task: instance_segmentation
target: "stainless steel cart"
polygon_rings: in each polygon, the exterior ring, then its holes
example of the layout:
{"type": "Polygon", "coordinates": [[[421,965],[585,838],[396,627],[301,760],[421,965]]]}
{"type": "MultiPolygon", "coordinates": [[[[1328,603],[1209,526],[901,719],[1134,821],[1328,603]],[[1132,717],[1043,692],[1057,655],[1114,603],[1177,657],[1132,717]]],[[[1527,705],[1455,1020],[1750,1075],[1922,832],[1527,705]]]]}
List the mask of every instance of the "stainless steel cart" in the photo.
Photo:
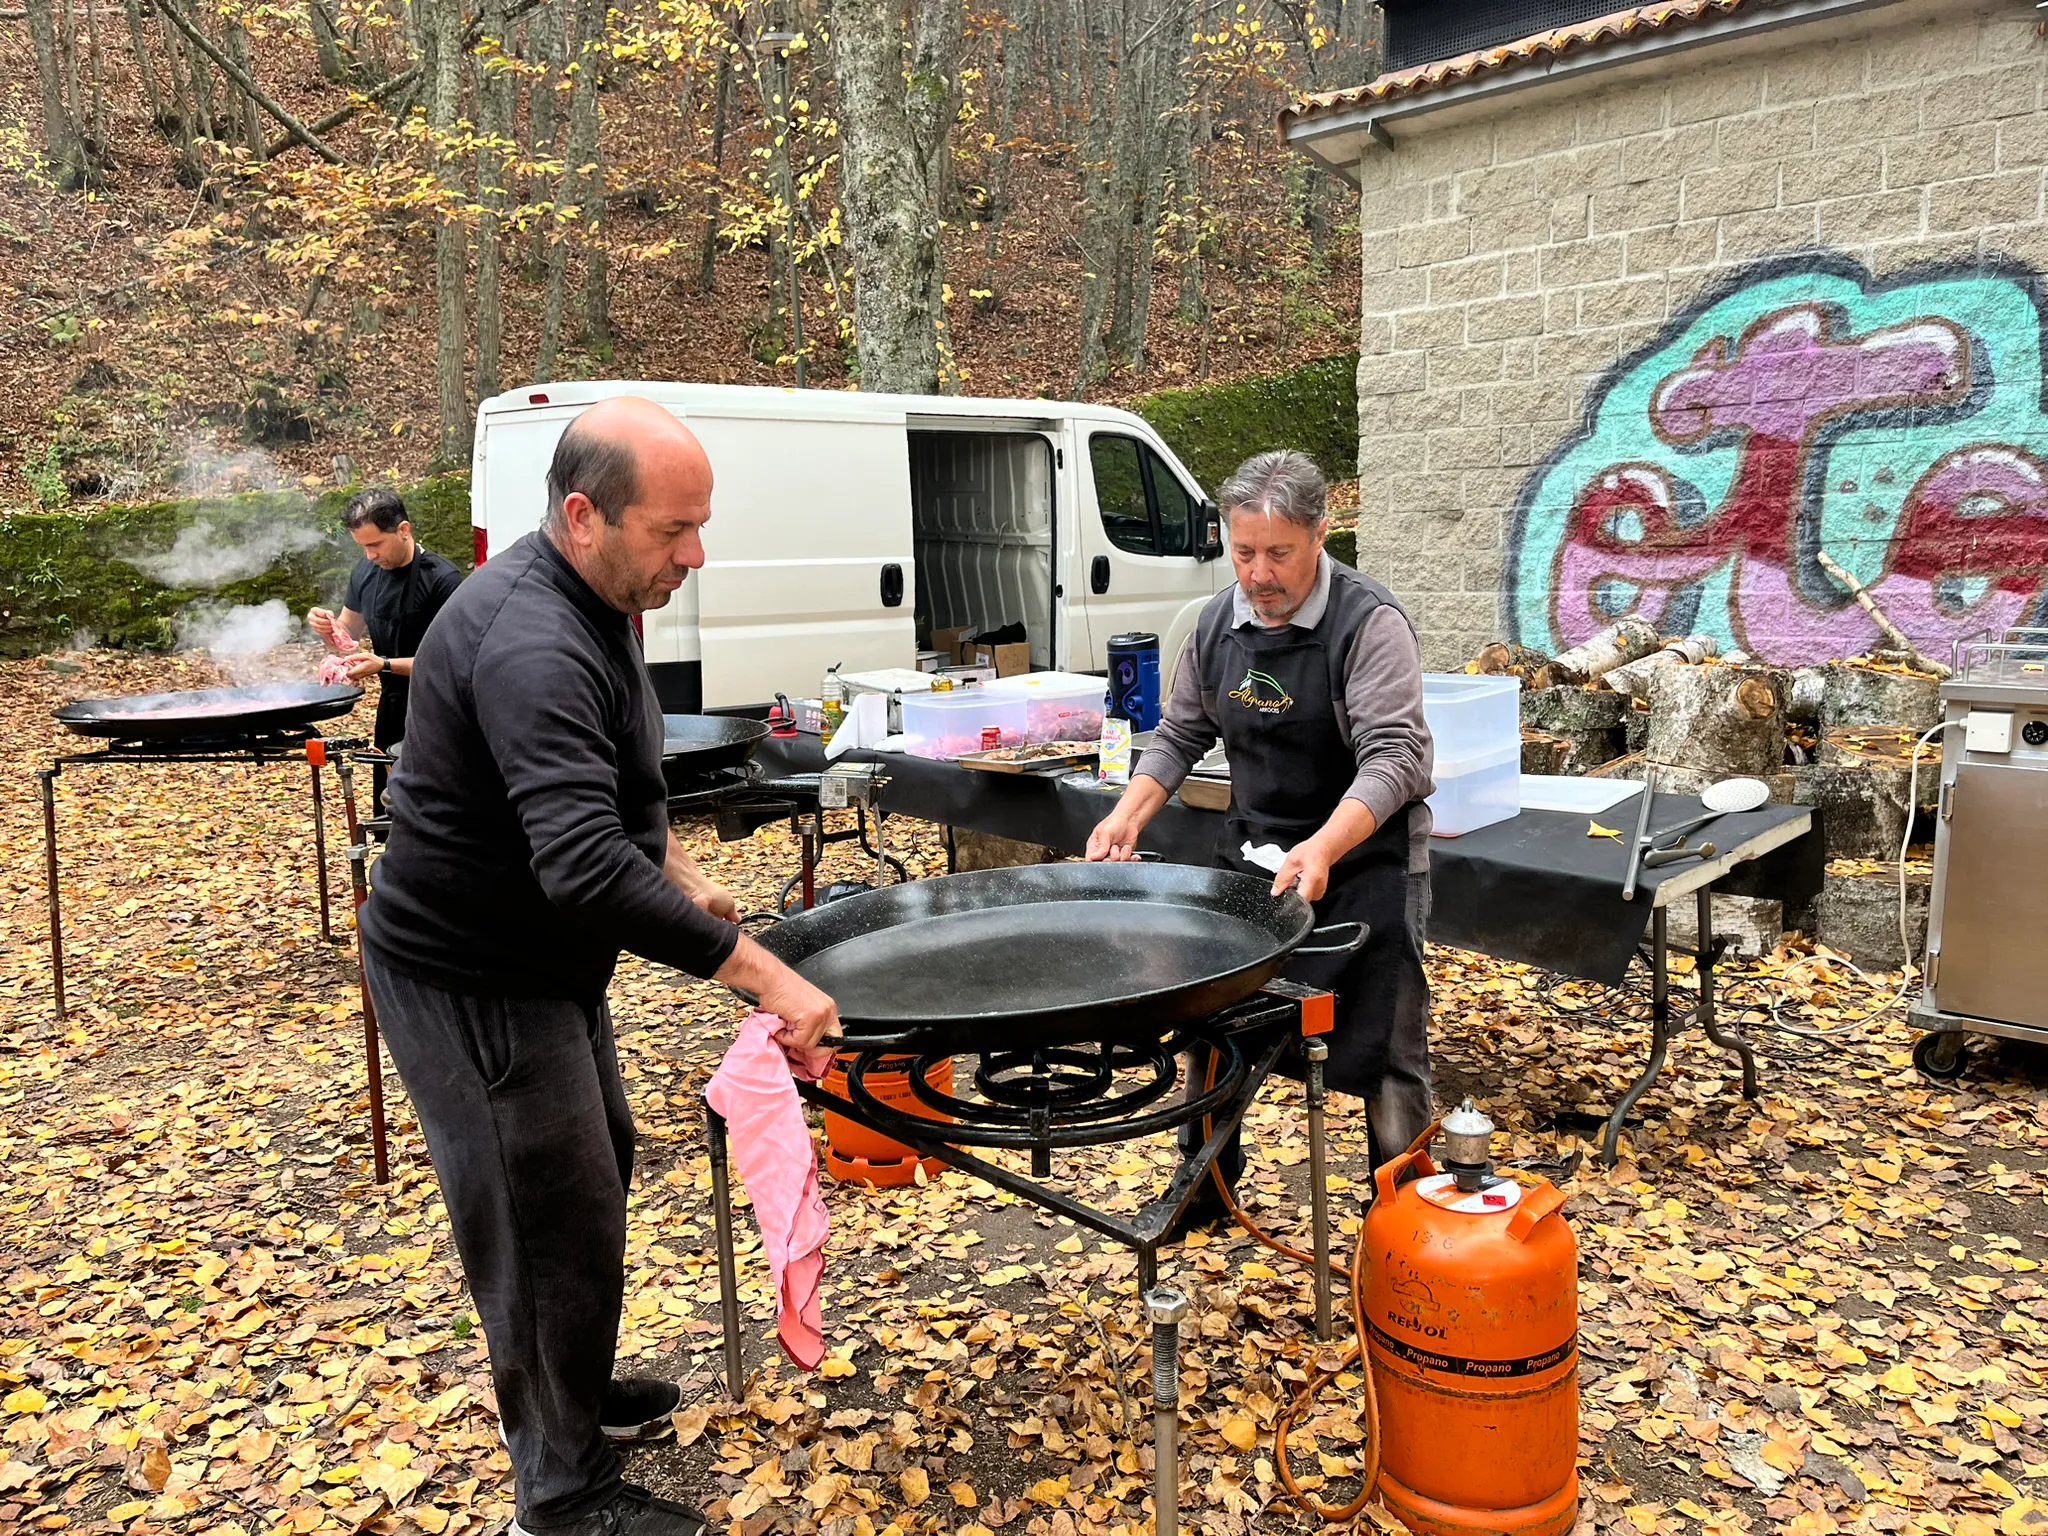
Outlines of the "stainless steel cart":
{"type": "Polygon", "coordinates": [[[2048,629],[2014,629],[1999,637],[1958,643],[1953,677],[1941,687],[1945,724],[1924,990],[1910,1017],[1927,1032],[1915,1046],[1914,1062],[1928,1076],[1946,1082],[1961,1073],[1966,1033],[2048,1042],[2048,629]]]}

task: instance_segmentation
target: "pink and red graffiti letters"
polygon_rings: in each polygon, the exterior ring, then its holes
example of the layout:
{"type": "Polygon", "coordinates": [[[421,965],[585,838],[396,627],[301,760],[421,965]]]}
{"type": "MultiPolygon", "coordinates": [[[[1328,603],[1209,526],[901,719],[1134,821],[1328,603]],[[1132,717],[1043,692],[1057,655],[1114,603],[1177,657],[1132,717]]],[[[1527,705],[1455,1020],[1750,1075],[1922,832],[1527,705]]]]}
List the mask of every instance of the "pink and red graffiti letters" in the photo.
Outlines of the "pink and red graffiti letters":
{"type": "Polygon", "coordinates": [[[1622,614],[1640,613],[1670,632],[1703,632],[1777,663],[1798,663],[1858,653],[1876,639],[1875,625],[1817,565],[1822,548],[1863,581],[1889,616],[1929,651],[1964,633],[2039,619],[2048,569],[2048,419],[2042,412],[2042,304],[2032,275],[2009,267],[1924,271],[1880,286],[1842,258],[1809,257],[1755,268],[1667,328],[1666,334],[1593,390],[1586,433],[1565,446],[1525,485],[1516,509],[1505,607],[1510,635],[1541,647],[1575,644],[1622,614]]]}

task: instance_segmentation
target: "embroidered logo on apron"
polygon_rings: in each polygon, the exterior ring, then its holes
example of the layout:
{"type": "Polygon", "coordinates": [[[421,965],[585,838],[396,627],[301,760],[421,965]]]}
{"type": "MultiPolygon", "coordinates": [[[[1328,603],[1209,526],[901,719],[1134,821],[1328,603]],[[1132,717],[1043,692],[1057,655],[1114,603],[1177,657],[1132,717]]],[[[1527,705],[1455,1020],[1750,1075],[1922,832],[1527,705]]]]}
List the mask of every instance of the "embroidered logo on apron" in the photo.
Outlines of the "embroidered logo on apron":
{"type": "Polygon", "coordinates": [[[1295,701],[1284,685],[1270,674],[1249,668],[1239,686],[1227,696],[1245,707],[1264,714],[1281,714],[1292,708],[1295,701]]]}

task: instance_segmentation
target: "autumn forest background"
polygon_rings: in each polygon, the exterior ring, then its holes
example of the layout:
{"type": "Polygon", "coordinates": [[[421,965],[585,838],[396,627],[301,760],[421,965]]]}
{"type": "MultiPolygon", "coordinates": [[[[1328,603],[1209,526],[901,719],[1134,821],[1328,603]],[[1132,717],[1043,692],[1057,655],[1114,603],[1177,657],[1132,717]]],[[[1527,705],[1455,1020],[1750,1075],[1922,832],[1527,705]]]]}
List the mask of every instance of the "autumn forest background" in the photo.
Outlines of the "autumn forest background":
{"type": "Polygon", "coordinates": [[[1150,390],[1270,371],[1347,347],[1358,274],[1348,198],[1279,144],[1274,115],[1299,89],[1352,83],[1373,72],[1375,11],[1361,0],[1080,0],[327,0],[51,0],[0,14],[0,508],[52,510],[155,495],[415,475],[467,462],[476,401],[533,380],[610,376],[1125,399],[1150,390]]]}

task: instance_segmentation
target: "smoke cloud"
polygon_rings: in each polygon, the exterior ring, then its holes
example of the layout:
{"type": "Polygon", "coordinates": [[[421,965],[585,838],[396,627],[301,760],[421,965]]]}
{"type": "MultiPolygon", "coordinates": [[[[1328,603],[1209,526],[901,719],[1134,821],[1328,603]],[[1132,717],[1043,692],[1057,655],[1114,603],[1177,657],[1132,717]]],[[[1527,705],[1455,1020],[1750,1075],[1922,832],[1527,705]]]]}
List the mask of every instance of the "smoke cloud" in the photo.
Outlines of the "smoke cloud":
{"type": "Polygon", "coordinates": [[[204,600],[186,605],[175,619],[176,647],[180,650],[205,650],[217,658],[245,657],[277,649],[294,638],[294,620],[282,599],[273,599],[259,605],[232,605],[204,600]]]}
{"type": "Polygon", "coordinates": [[[168,551],[128,555],[127,561],[164,586],[213,590],[229,582],[259,575],[285,556],[311,549],[323,542],[325,535],[310,523],[282,519],[258,528],[230,533],[206,519],[181,529],[168,551]]]}

